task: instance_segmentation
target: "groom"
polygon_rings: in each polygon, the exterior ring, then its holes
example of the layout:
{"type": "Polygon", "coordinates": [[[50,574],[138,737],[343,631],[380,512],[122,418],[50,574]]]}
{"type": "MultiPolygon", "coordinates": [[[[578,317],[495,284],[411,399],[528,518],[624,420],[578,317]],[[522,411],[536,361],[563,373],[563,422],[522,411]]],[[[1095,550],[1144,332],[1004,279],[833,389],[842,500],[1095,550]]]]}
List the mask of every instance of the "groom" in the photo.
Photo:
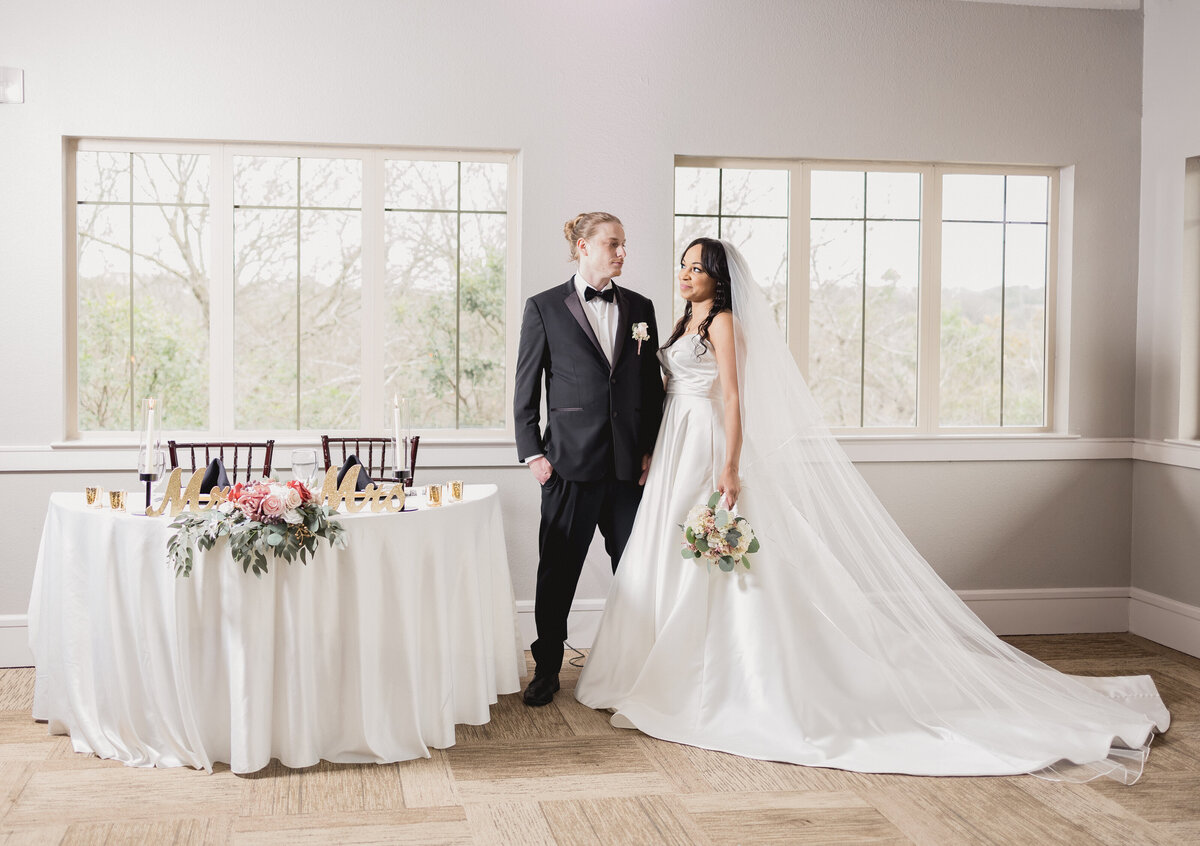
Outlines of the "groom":
{"type": "Polygon", "coordinates": [[[586,554],[598,527],[615,570],[630,534],[662,412],[664,392],[657,355],[658,343],[654,307],[649,299],[612,283],[621,273],[626,254],[624,228],[614,215],[598,212],[582,214],[563,225],[572,260],[578,262],[578,272],[566,282],[527,299],[523,316],[515,380],[514,413],[518,457],[528,465],[541,488],[541,514],[535,616],[538,637],[531,646],[536,665],[534,677],[523,694],[530,706],[548,705],[558,689],[568,615],[586,554]],[[540,426],[541,393],[544,377],[548,412],[544,433],[540,426]]]}

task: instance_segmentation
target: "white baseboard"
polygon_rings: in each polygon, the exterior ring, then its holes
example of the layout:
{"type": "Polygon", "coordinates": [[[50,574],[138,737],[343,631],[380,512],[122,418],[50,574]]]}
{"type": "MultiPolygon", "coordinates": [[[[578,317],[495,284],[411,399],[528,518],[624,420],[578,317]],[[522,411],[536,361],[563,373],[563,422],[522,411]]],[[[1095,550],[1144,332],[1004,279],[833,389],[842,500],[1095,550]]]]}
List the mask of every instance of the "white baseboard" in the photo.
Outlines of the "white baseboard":
{"type": "Polygon", "coordinates": [[[1200,657],[1200,608],[1137,588],[1130,588],[1130,632],[1193,656],[1200,657]]]}
{"type": "Polygon", "coordinates": [[[22,667],[33,666],[33,655],[28,644],[28,636],[27,615],[0,615],[0,668],[7,667],[22,667]]]}
{"type": "MultiPolygon", "coordinates": [[[[1200,658],[1200,608],[1134,588],[1075,588],[1071,589],[969,590],[957,592],[967,605],[998,635],[1118,632],[1127,631],[1200,658]]],[[[26,615],[0,615],[0,667],[32,666],[33,657],[29,647],[26,615]]],[[[569,620],[568,642],[579,648],[590,648],[604,610],[604,599],[580,599],[573,604],[569,620]]],[[[526,649],[536,637],[532,600],[516,602],[522,644],[526,649]]]]}
{"type": "MultiPolygon", "coordinates": [[[[568,621],[568,644],[580,648],[591,648],[603,614],[605,603],[605,599],[578,599],[573,602],[568,621]]],[[[533,600],[522,600],[516,602],[519,629],[523,648],[527,649],[537,636],[536,631],[533,600]]]]}
{"type": "MultiPolygon", "coordinates": [[[[1120,632],[1129,631],[1129,589],[1123,587],[1099,588],[998,590],[967,590],[957,592],[970,608],[998,635],[1120,632]]],[[[585,599],[574,602],[568,623],[568,640],[574,647],[587,648],[591,646],[604,608],[604,599],[585,599]]],[[[526,647],[536,638],[532,601],[517,601],[518,619],[523,643],[526,647]]]]}
{"type": "Polygon", "coordinates": [[[1129,589],[1124,587],[1107,588],[1033,589],[999,590],[962,590],[957,592],[967,605],[996,635],[1058,634],[1077,633],[1123,632],[1129,630],[1129,589]]]}

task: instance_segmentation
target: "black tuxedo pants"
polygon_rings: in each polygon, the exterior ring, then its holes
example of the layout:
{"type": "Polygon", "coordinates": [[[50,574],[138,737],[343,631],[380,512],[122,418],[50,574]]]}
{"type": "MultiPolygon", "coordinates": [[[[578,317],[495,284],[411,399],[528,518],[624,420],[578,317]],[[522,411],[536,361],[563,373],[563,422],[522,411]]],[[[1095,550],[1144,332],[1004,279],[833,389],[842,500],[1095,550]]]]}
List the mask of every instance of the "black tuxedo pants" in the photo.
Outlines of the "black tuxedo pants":
{"type": "Polygon", "coordinates": [[[563,661],[568,616],[584,561],[597,529],[601,532],[615,572],[631,531],[643,488],[637,482],[607,478],[595,481],[567,481],[554,472],[542,487],[541,520],[539,538],[539,558],[535,603],[535,619],[538,636],[531,648],[538,675],[558,673],[563,661]]]}

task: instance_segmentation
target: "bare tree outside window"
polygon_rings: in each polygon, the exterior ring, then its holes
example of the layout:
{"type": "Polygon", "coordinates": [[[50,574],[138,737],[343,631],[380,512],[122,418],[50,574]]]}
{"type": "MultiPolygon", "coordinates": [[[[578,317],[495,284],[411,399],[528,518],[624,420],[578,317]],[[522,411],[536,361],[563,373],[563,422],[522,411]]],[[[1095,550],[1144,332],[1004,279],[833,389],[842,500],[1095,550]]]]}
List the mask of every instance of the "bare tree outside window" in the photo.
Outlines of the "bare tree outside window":
{"type": "Polygon", "coordinates": [[[162,397],[164,412],[181,428],[205,428],[208,419],[209,271],[210,240],[209,161],[208,155],[78,152],[76,159],[76,254],[78,426],[85,431],[131,431],[139,424],[134,415],[138,399],[148,396],[162,397]]]}
{"type": "Polygon", "coordinates": [[[946,426],[1040,426],[1044,424],[1045,348],[1049,227],[1048,223],[1049,179],[1044,176],[989,174],[946,174],[943,179],[940,417],[946,426]]]}
{"type": "Polygon", "coordinates": [[[277,429],[354,428],[361,415],[361,351],[352,340],[361,335],[362,167],[360,160],[298,157],[234,156],[234,250],[235,426],[240,429],[277,429]]]}
{"type": "MultiPolygon", "coordinates": [[[[789,173],[785,170],[676,167],[675,263],[672,278],[686,245],[698,237],[722,238],[730,241],[745,255],[772,307],[781,330],[787,333],[788,261],[788,205],[789,173]]],[[[681,314],[683,305],[676,288],[675,315],[681,314]]]]}
{"type": "Polygon", "coordinates": [[[810,272],[809,371],[810,387],[831,425],[838,427],[911,427],[916,425],[921,179],[918,173],[816,170],[811,173],[810,227],[810,272]]]}
{"type": "Polygon", "coordinates": [[[505,424],[508,164],[503,162],[407,160],[373,152],[292,155],[209,144],[210,153],[99,151],[82,147],[75,154],[77,261],[77,428],[83,432],[133,430],[137,399],[151,395],[161,398],[167,428],[220,433],[379,429],[382,417],[363,411],[365,385],[377,396],[411,397],[412,425],[421,428],[502,428],[505,424]],[[363,338],[376,338],[380,326],[381,372],[364,366],[363,338]],[[213,241],[224,237],[230,267],[212,267],[213,241]],[[374,226],[372,262],[363,254],[368,219],[374,226]],[[214,413],[208,385],[217,384],[224,411],[214,413]],[[223,338],[222,356],[210,357],[210,337],[223,338]],[[366,196],[382,198],[382,207],[364,208],[366,196]],[[364,314],[364,292],[378,307],[364,314]],[[226,207],[212,206],[212,196],[228,197],[226,207]],[[213,179],[228,180],[215,191],[213,179]]]}
{"type": "Polygon", "coordinates": [[[507,252],[507,166],[497,163],[390,160],[386,162],[385,226],[386,262],[385,394],[418,397],[413,411],[416,425],[440,428],[497,428],[504,425],[505,275],[507,252]]]}
{"type": "MultiPolygon", "coordinates": [[[[722,166],[730,163],[682,159],[675,168],[675,254],[696,236],[725,237],[740,246],[770,298],[795,356],[806,370],[810,388],[833,428],[902,431],[1041,429],[1048,427],[1047,316],[1051,299],[1052,234],[1049,220],[1055,179],[1047,168],[981,168],[977,174],[965,166],[813,164],[722,166]],[[808,253],[806,267],[789,268],[788,231],[808,253]],[[797,209],[808,209],[799,229],[788,222],[797,209]],[[787,326],[791,298],[790,314],[803,316],[803,325],[787,326]],[[927,219],[926,210],[941,207],[940,219],[927,219]]],[[[676,295],[676,315],[683,305],[676,295]]]]}

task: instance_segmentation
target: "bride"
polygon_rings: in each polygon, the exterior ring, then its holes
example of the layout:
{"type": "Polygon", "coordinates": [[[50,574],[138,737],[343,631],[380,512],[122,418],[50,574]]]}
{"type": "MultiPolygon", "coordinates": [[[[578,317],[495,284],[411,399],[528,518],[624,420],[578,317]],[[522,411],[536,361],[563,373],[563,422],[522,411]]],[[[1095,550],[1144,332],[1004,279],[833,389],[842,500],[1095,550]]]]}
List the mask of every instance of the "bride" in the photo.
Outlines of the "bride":
{"type": "Polygon", "coordinates": [[[688,307],[659,355],[668,378],[666,406],[640,508],[608,597],[604,617],[574,695],[589,707],[613,709],[612,723],[667,740],[759,759],[860,771],[936,775],[1002,775],[1026,773],[1078,782],[1103,775],[1131,784],[1141,773],[1154,731],[1166,731],[1170,718],[1150,677],[1092,678],[1063,675],[1000,640],[974,615],[911,545],[829,434],[742,256],[729,243],[701,237],[684,251],[678,285],[688,307]],[[749,519],[762,547],[748,569],[728,573],[680,553],[684,517],[715,490],[749,519]]]}

